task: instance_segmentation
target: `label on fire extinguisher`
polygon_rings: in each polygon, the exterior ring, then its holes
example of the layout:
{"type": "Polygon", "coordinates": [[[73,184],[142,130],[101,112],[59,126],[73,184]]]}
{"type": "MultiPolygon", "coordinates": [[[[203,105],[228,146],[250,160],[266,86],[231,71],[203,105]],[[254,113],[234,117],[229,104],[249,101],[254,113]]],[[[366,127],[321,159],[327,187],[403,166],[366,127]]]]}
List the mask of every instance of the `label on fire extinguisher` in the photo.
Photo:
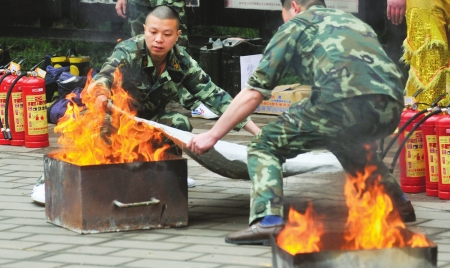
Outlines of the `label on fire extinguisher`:
{"type": "Polygon", "coordinates": [[[428,156],[429,174],[430,182],[438,182],[439,178],[438,165],[438,161],[437,140],[437,136],[435,135],[426,135],[426,139],[428,151],[428,156]]]}
{"type": "Polygon", "coordinates": [[[24,131],[24,126],[23,107],[22,92],[16,92],[11,94],[13,109],[13,114],[15,129],[16,132],[20,132],[24,131]]]}
{"type": "Polygon", "coordinates": [[[442,184],[450,184],[450,136],[441,136],[443,137],[439,137],[440,151],[440,156],[441,166],[440,170],[442,179],[442,184]]]}
{"type": "MultiPolygon", "coordinates": [[[[405,145],[406,161],[406,175],[409,177],[421,177],[425,176],[425,171],[424,152],[422,142],[422,130],[416,130],[413,134],[408,140],[405,145]]],[[[405,131],[405,136],[407,136],[409,132],[405,131]]]]}
{"type": "Polygon", "coordinates": [[[28,126],[28,131],[29,135],[39,135],[48,133],[48,128],[47,115],[46,104],[45,93],[40,95],[26,95],[27,108],[28,126]]]}

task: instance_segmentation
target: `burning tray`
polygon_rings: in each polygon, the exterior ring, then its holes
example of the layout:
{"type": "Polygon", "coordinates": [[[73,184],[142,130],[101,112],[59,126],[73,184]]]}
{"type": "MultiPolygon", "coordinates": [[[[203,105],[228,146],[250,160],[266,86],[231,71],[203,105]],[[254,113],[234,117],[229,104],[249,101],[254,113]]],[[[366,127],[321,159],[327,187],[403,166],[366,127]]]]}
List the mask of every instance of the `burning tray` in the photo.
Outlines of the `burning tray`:
{"type": "Polygon", "coordinates": [[[187,226],[188,222],[187,183],[187,160],[183,158],[174,156],[167,160],[118,164],[110,164],[79,166],[56,159],[51,155],[45,155],[44,159],[45,191],[46,200],[45,208],[47,221],[81,234],[147,229],[179,227],[187,226]]]}
{"type": "MultiPolygon", "coordinates": [[[[359,268],[363,267],[372,268],[383,268],[388,267],[403,268],[417,268],[436,267],[437,263],[437,245],[428,240],[430,246],[426,247],[398,247],[377,249],[365,250],[346,250],[338,249],[343,235],[342,233],[329,233],[322,237],[322,242],[328,245],[326,249],[320,252],[304,253],[297,254],[294,256],[290,254],[277,245],[275,238],[271,236],[272,258],[272,268],[336,268],[359,268]]],[[[403,231],[412,234],[408,229],[403,231]]]]}

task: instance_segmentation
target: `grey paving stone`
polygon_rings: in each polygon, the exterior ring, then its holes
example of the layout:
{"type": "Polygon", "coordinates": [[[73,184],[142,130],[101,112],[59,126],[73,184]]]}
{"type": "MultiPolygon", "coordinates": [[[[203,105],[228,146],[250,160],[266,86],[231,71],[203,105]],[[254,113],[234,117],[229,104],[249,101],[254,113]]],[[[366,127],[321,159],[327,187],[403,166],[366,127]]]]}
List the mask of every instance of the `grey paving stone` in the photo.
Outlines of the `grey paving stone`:
{"type": "Polygon", "coordinates": [[[432,220],[425,222],[418,225],[418,226],[427,227],[443,228],[449,228],[450,224],[450,221],[448,220],[432,220]]]}
{"type": "MultiPolygon", "coordinates": [[[[438,199],[433,202],[422,202],[416,201],[412,202],[414,206],[415,209],[423,208],[428,209],[434,209],[438,210],[445,211],[445,210],[450,211],[450,201],[446,200],[440,200],[438,199]]],[[[450,213],[450,212],[446,212],[449,213],[450,213]]]]}
{"type": "Polygon", "coordinates": [[[45,254],[41,252],[34,252],[26,250],[6,249],[0,249],[0,260],[9,259],[16,259],[25,260],[25,259],[34,257],[39,256],[45,254]]]}
{"type": "Polygon", "coordinates": [[[176,268],[211,268],[220,267],[220,264],[201,262],[194,262],[190,261],[188,262],[182,261],[160,260],[143,259],[125,264],[124,267],[134,267],[157,268],[165,267],[176,268]]]}
{"type": "Polygon", "coordinates": [[[19,170],[24,171],[28,171],[33,172],[33,175],[35,172],[39,172],[41,173],[44,171],[42,165],[43,164],[42,160],[38,163],[33,161],[35,163],[31,164],[30,163],[31,161],[28,161],[22,160],[17,162],[17,161],[13,164],[11,164],[1,167],[2,170],[8,170],[15,171],[19,170]]]}
{"type": "Polygon", "coordinates": [[[26,186],[29,184],[20,183],[16,181],[10,181],[8,182],[0,182],[0,188],[7,188],[12,189],[21,187],[26,186]]]}
{"type": "Polygon", "coordinates": [[[135,260],[132,258],[123,257],[103,256],[92,255],[80,254],[59,254],[54,256],[48,257],[42,259],[43,261],[56,262],[75,264],[102,265],[110,266],[113,265],[119,265],[135,260]]]}
{"type": "Polygon", "coordinates": [[[215,254],[211,254],[204,256],[194,259],[193,261],[209,262],[214,263],[220,263],[230,265],[234,265],[234,264],[238,265],[258,267],[270,267],[272,263],[272,259],[270,258],[253,257],[245,256],[235,256],[215,254]]]}
{"type": "Polygon", "coordinates": [[[189,198],[195,198],[214,199],[221,199],[225,200],[234,196],[236,195],[232,194],[216,193],[211,193],[193,192],[189,192],[189,198]]]}
{"type": "Polygon", "coordinates": [[[29,234],[18,233],[8,232],[0,232],[0,240],[11,240],[20,238],[25,237],[31,235],[29,234]]]}
{"type": "MultiPolygon", "coordinates": [[[[41,171],[16,171],[13,176],[15,177],[19,176],[20,177],[35,177],[37,178],[42,175],[43,171],[43,170],[41,171]]],[[[4,174],[4,176],[8,176],[10,174],[4,174]]]]}
{"type": "Polygon", "coordinates": [[[194,206],[189,208],[189,212],[204,213],[209,212],[213,212],[213,211],[217,213],[232,215],[248,215],[248,213],[249,213],[247,208],[243,208],[237,207],[238,208],[220,207],[212,207],[198,206],[194,206]]]}
{"type": "Polygon", "coordinates": [[[38,211],[42,214],[45,215],[45,209],[41,206],[37,206],[33,204],[30,202],[27,203],[23,202],[13,202],[1,201],[0,204],[0,210],[14,210],[19,211],[17,210],[29,212],[32,211],[38,211]]]}
{"type": "Polygon", "coordinates": [[[63,251],[66,249],[75,247],[75,245],[62,244],[58,244],[46,243],[44,244],[30,248],[30,250],[36,251],[51,252],[56,252],[63,251]]]}
{"type": "Polygon", "coordinates": [[[183,261],[190,260],[206,254],[201,252],[181,252],[180,250],[172,251],[154,250],[132,249],[126,249],[124,250],[120,250],[108,255],[112,256],[116,256],[136,258],[140,259],[142,258],[159,259],[163,260],[168,259],[175,261],[183,261]]]}
{"type": "Polygon", "coordinates": [[[189,198],[189,205],[193,206],[197,206],[216,207],[230,207],[228,208],[238,207],[243,205],[243,201],[231,200],[212,200],[196,198],[189,198]]]}
{"type": "Polygon", "coordinates": [[[37,234],[21,239],[24,241],[33,241],[37,242],[54,243],[70,244],[81,245],[88,245],[100,243],[101,243],[107,240],[105,239],[98,238],[86,236],[59,235],[47,234],[37,234]]]}
{"type": "Polygon", "coordinates": [[[32,261],[19,261],[21,262],[17,262],[9,264],[3,264],[2,267],[7,268],[24,268],[28,267],[39,268],[51,268],[62,267],[63,264],[61,263],[55,263],[32,261]]]}
{"type": "Polygon", "coordinates": [[[153,231],[145,232],[141,232],[137,235],[132,237],[126,238],[129,239],[133,240],[152,241],[158,241],[171,237],[171,235],[169,234],[163,234],[156,232],[159,230],[151,230],[153,231]]]}
{"type": "Polygon", "coordinates": [[[43,217],[41,218],[36,219],[30,218],[22,218],[14,217],[2,220],[3,221],[0,221],[1,224],[7,224],[22,225],[29,226],[27,225],[40,226],[47,226],[52,225],[46,221],[45,218],[45,214],[41,216],[43,217]]]}
{"type": "Polygon", "coordinates": [[[444,262],[438,261],[437,266],[439,268],[450,268],[450,263],[446,262],[444,262]]]}
{"type": "Polygon", "coordinates": [[[4,189],[0,188],[0,195],[5,195],[22,196],[26,196],[24,195],[30,196],[31,192],[31,190],[17,189],[4,189]]]}
{"type": "MultiPolygon", "coordinates": [[[[183,235],[184,236],[196,236],[217,237],[224,237],[227,233],[228,232],[221,231],[202,229],[200,229],[188,227],[189,228],[181,228],[163,229],[157,230],[158,233],[162,233],[171,235],[171,237],[183,235]]],[[[166,238],[168,239],[163,239],[166,240],[171,238],[166,238]]]]}
{"type": "Polygon", "coordinates": [[[63,228],[58,227],[51,224],[46,225],[48,226],[23,226],[10,230],[12,232],[23,233],[40,234],[61,235],[73,236],[80,237],[80,235],[76,233],[63,228]]]}
{"type": "Polygon", "coordinates": [[[194,245],[179,249],[179,251],[190,252],[206,253],[213,254],[231,255],[246,256],[258,256],[266,254],[271,254],[271,247],[255,246],[254,247],[248,246],[239,246],[231,245],[227,246],[224,242],[222,246],[216,245],[210,246],[212,245],[194,245]]]}
{"type": "MultiPolygon", "coordinates": [[[[1,195],[0,198],[0,202],[7,202],[20,203],[24,203],[31,204],[32,202],[30,195],[31,195],[31,190],[29,192],[30,194],[28,195],[14,196],[8,195],[10,196],[5,196],[1,195]]],[[[33,202],[33,206],[35,206],[34,204],[33,202]]],[[[42,206],[38,206],[41,207],[42,209],[42,206]]]]}
{"type": "Polygon", "coordinates": [[[106,267],[111,267],[111,266],[95,265],[79,265],[75,264],[73,265],[64,265],[64,268],[91,268],[106,267]]]}
{"type": "Polygon", "coordinates": [[[164,242],[178,244],[176,243],[191,244],[195,244],[216,245],[223,245],[224,243],[224,237],[214,237],[184,236],[178,236],[164,240],[164,242]]]}
{"type": "Polygon", "coordinates": [[[41,207],[37,209],[41,211],[37,211],[17,210],[0,210],[0,216],[11,217],[23,218],[27,218],[40,219],[45,220],[45,213],[42,208],[43,207],[41,207]]]}
{"type": "Polygon", "coordinates": [[[442,252],[439,250],[440,248],[438,247],[438,257],[439,261],[446,261],[450,262],[450,252],[442,252]]]}
{"type": "Polygon", "coordinates": [[[120,249],[107,247],[95,246],[78,246],[80,247],[76,247],[66,250],[65,251],[65,252],[70,253],[80,254],[97,255],[102,255],[107,254],[112,255],[109,253],[120,251],[120,249]]]}
{"type": "Polygon", "coordinates": [[[16,228],[18,227],[18,225],[8,224],[3,224],[1,220],[0,221],[0,231],[5,230],[16,228]]]}
{"type": "Polygon", "coordinates": [[[418,211],[417,210],[416,215],[417,218],[435,220],[448,220],[450,223],[450,212],[444,212],[446,213],[438,212],[432,212],[422,211],[418,211]]]}
{"type": "Polygon", "coordinates": [[[185,244],[180,243],[180,244],[164,242],[158,241],[159,242],[151,241],[145,241],[129,240],[131,241],[125,240],[115,240],[97,244],[96,246],[106,247],[123,248],[130,248],[145,249],[168,250],[172,250],[186,246],[185,245],[185,244]]]}
{"type": "Polygon", "coordinates": [[[14,240],[9,240],[4,239],[0,240],[0,248],[7,249],[18,249],[20,250],[27,249],[43,244],[40,242],[30,242],[14,240]]]}
{"type": "Polygon", "coordinates": [[[438,244],[438,252],[441,253],[450,253],[450,244],[438,244]]]}

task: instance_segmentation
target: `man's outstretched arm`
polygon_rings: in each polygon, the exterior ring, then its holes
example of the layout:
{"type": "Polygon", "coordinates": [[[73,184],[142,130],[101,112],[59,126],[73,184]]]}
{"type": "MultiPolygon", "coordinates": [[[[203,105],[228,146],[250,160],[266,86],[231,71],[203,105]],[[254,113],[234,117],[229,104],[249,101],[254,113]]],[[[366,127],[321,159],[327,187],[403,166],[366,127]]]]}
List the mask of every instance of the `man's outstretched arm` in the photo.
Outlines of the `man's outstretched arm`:
{"type": "MultiPolygon", "coordinates": [[[[193,152],[198,154],[202,154],[209,149],[214,146],[214,144],[224,136],[240,122],[244,120],[248,116],[253,113],[264,98],[260,92],[245,87],[233,100],[230,105],[214,126],[209,131],[195,136],[187,143],[187,147],[193,152]]],[[[255,132],[259,132],[259,128],[251,121],[243,128],[251,133],[255,132]]]]}

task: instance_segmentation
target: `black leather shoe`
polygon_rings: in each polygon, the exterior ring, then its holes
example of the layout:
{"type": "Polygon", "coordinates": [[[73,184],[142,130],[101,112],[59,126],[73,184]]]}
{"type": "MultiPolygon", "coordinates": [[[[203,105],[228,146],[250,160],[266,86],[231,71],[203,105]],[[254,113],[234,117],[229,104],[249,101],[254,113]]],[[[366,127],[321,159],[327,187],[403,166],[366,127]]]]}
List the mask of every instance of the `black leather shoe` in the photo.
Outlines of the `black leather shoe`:
{"type": "Polygon", "coordinates": [[[394,204],[394,207],[398,212],[404,223],[405,222],[412,222],[416,221],[416,217],[414,209],[410,201],[408,201],[402,204],[394,204]]]}
{"type": "Polygon", "coordinates": [[[243,230],[231,233],[226,236],[225,241],[226,243],[242,245],[270,245],[270,236],[271,234],[275,236],[279,234],[282,229],[284,228],[284,224],[279,224],[267,226],[263,226],[260,221],[253,224],[247,228],[243,230]]]}

